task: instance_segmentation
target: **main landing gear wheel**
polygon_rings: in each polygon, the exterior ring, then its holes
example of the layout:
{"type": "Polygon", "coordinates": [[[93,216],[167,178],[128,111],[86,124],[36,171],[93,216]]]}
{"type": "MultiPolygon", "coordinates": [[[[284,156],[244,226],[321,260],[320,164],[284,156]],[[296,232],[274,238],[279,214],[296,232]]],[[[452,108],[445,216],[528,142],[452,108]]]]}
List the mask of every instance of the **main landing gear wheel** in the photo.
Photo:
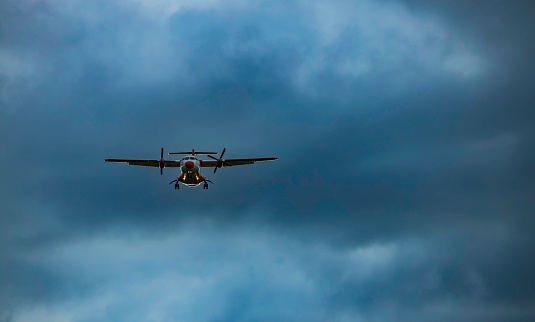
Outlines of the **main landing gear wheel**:
{"type": "Polygon", "coordinates": [[[176,191],[177,190],[180,188],[178,180],[174,180],[170,182],[170,184],[175,183],[174,187],[176,191]]]}
{"type": "Polygon", "coordinates": [[[205,179],[204,182],[203,189],[208,189],[209,187],[208,183],[214,184],[213,183],[213,182],[207,179],[205,179]]]}

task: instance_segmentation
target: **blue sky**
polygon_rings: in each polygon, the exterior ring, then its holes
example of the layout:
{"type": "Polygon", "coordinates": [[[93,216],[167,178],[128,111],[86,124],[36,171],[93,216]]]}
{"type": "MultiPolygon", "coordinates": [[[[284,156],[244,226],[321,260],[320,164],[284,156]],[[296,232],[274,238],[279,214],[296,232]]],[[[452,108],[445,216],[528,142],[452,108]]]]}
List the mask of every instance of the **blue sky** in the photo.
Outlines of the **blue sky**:
{"type": "Polygon", "coordinates": [[[535,319],[534,171],[535,149],[533,144],[534,6],[530,1],[352,1],[199,1],[143,0],[123,1],[9,0],[0,2],[0,237],[0,321],[519,321],[535,319]],[[280,161],[204,172],[215,183],[209,190],[184,188],[177,192],[168,184],[179,173],[168,167],[160,177],[157,169],[103,163],[105,158],[157,159],[162,145],[166,151],[227,149],[227,158],[278,156],[280,161]]]}

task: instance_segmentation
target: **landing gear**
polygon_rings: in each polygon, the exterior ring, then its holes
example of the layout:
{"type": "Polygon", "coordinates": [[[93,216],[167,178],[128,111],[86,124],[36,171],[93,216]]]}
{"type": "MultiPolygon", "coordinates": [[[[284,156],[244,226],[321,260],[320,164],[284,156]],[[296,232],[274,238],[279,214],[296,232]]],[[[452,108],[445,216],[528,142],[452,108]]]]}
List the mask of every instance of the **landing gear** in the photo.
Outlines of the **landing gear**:
{"type": "Polygon", "coordinates": [[[203,189],[208,189],[209,187],[208,183],[214,184],[213,183],[213,182],[207,179],[205,179],[204,182],[203,189]]]}
{"type": "Polygon", "coordinates": [[[174,180],[170,182],[170,184],[175,183],[174,187],[176,191],[177,190],[180,188],[178,180],[179,179],[175,180],[174,180]]]}

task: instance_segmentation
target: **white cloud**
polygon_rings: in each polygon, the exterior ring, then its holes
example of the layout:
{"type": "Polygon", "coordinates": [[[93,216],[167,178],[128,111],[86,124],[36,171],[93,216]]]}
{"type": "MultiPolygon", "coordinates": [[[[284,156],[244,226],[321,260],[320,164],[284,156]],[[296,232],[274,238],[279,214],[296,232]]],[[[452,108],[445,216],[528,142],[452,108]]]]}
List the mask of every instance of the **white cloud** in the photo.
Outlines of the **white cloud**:
{"type": "Polygon", "coordinates": [[[25,53],[25,56],[22,56],[18,53],[14,53],[9,51],[5,49],[0,48],[0,77],[18,78],[30,76],[34,71],[36,67],[34,61],[35,63],[36,58],[31,56],[30,53],[25,53]]]}
{"type": "Polygon", "coordinates": [[[323,71],[333,71],[340,75],[354,78],[377,75],[391,75],[390,80],[403,89],[409,84],[424,82],[414,79],[422,75],[422,70],[426,77],[435,74],[464,78],[479,76],[485,69],[484,57],[451,30],[437,17],[421,12],[415,12],[396,2],[358,1],[359,2],[341,0],[334,2],[314,2],[311,9],[313,25],[319,35],[320,43],[307,54],[296,78],[296,84],[302,87],[307,85],[308,80],[323,71]]]}
{"type": "MultiPolygon", "coordinates": [[[[510,306],[490,307],[491,303],[485,301],[487,293],[486,281],[475,268],[457,269],[459,259],[453,244],[459,244],[458,230],[429,235],[427,239],[403,239],[337,248],[319,241],[307,242],[302,237],[285,234],[258,224],[239,223],[223,226],[199,220],[167,231],[155,231],[118,227],[66,242],[17,252],[12,259],[26,264],[34,270],[56,278],[42,285],[51,285],[57,280],[56,291],[40,300],[15,307],[10,317],[12,322],[55,321],[161,321],[178,320],[183,321],[238,320],[369,321],[460,319],[468,317],[472,320],[483,319],[493,312],[504,318],[533,314],[525,307],[519,307],[517,314],[510,306]],[[457,296],[444,289],[444,279],[449,279],[452,266],[463,275],[453,282],[466,282],[466,289],[457,289],[457,296]]],[[[478,227],[483,235],[475,239],[487,240],[488,228],[478,227]]],[[[497,232],[510,239],[510,231],[501,226],[497,232]]],[[[482,250],[473,247],[460,253],[479,254],[482,250]]]]}
{"type": "MultiPolygon", "coordinates": [[[[233,73],[224,66],[225,59],[239,60],[241,55],[252,55],[261,59],[280,43],[293,46],[302,56],[289,73],[298,88],[305,89],[320,75],[325,72],[352,79],[377,76],[385,77],[390,87],[402,89],[415,84],[427,82],[427,78],[442,75],[470,79],[484,73],[486,64],[484,57],[435,17],[422,12],[414,12],[395,2],[379,2],[368,0],[356,2],[343,0],[335,1],[298,2],[289,4],[251,3],[239,0],[233,1],[207,0],[203,1],[137,0],[130,2],[100,2],[49,0],[45,2],[49,7],[40,14],[39,20],[53,34],[52,39],[81,37],[75,45],[61,44],[53,50],[53,55],[31,48],[25,53],[0,52],[0,68],[7,75],[31,75],[37,67],[52,66],[61,70],[50,72],[55,75],[69,73],[79,77],[80,70],[84,71],[88,62],[100,64],[114,77],[113,86],[165,85],[177,80],[189,83],[203,77],[198,70],[190,71],[187,62],[197,56],[208,56],[211,63],[204,72],[212,72],[217,75],[233,73]],[[175,33],[199,33],[191,36],[202,38],[204,28],[208,32],[213,26],[210,20],[222,16],[232,17],[230,36],[220,42],[222,58],[213,53],[204,53],[175,33]],[[190,31],[185,25],[180,31],[170,29],[167,24],[173,15],[187,11],[203,12],[190,31]],[[252,39],[243,39],[232,34],[247,28],[251,21],[244,18],[252,13],[261,19],[256,25],[263,31],[252,39]],[[74,25],[80,34],[71,34],[53,24],[74,25]],[[284,12],[284,21],[295,20],[296,24],[280,25],[274,17],[284,12]],[[32,57],[27,53],[39,53],[32,57]],[[316,35],[318,39],[308,39],[316,35]]],[[[28,3],[25,10],[32,12],[29,8],[37,4],[28,3]]]]}
{"type": "Polygon", "coordinates": [[[82,281],[94,284],[94,290],[83,295],[72,294],[56,303],[38,303],[15,310],[13,321],[51,321],[104,320],[113,316],[136,316],[135,320],[154,321],[180,320],[185,321],[203,321],[228,316],[236,305],[248,304],[239,311],[243,319],[308,320],[319,320],[331,313],[323,303],[325,297],[335,293],[347,283],[358,282],[365,286],[366,280],[396,269],[399,264],[399,255],[405,257],[413,251],[402,250],[407,246],[377,244],[360,246],[354,249],[338,250],[321,244],[307,245],[295,239],[264,230],[257,226],[243,226],[222,230],[210,224],[195,224],[161,234],[149,235],[136,231],[118,233],[115,231],[23,254],[24,259],[33,265],[58,274],[70,284],[82,281]],[[323,271],[332,269],[344,272],[341,276],[323,277],[323,271]]]}
{"type": "Polygon", "coordinates": [[[140,4],[145,14],[152,18],[159,20],[163,20],[167,19],[174,14],[180,11],[195,10],[211,10],[225,8],[234,8],[247,6],[251,2],[242,0],[222,1],[224,0],[134,0],[134,2],[140,4]]]}
{"type": "Polygon", "coordinates": [[[112,300],[110,296],[104,296],[100,295],[84,299],[82,304],[78,299],[68,300],[68,299],[60,303],[49,305],[37,305],[30,308],[25,308],[15,311],[11,319],[14,322],[20,321],[59,322],[81,321],[92,320],[97,320],[102,317],[107,307],[112,304],[112,300]]]}

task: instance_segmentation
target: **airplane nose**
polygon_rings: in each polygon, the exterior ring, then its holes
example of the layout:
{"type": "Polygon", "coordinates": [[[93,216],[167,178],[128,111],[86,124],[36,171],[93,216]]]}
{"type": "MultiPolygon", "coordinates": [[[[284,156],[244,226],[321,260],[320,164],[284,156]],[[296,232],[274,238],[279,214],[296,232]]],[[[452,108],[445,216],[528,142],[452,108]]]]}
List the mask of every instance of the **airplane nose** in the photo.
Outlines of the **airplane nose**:
{"type": "Polygon", "coordinates": [[[186,168],[191,169],[194,167],[194,163],[191,161],[187,161],[185,164],[186,168]]]}

